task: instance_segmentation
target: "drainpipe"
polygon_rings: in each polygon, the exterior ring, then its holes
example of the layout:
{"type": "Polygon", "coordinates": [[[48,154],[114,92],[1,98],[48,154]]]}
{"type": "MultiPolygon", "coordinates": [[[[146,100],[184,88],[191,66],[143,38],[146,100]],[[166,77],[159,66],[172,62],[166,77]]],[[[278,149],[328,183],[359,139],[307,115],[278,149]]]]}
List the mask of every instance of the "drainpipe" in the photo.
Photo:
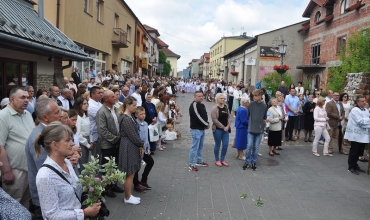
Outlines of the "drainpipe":
{"type": "Polygon", "coordinates": [[[60,10],[60,0],[57,0],[57,5],[56,20],[56,26],[59,30],[59,24],[60,10]]]}
{"type": "Polygon", "coordinates": [[[72,65],[72,60],[69,60],[69,63],[67,65],[63,66],[62,67],[63,70],[71,67],[72,65]]]}
{"type": "Polygon", "coordinates": [[[44,0],[39,0],[38,3],[38,15],[41,20],[44,20],[44,0]]]}
{"type": "Polygon", "coordinates": [[[246,83],[246,79],[245,66],[245,49],[243,52],[243,59],[242,64],[243,64],[242,68],[243,74],[243,79],[244,83],[246,83]]]}

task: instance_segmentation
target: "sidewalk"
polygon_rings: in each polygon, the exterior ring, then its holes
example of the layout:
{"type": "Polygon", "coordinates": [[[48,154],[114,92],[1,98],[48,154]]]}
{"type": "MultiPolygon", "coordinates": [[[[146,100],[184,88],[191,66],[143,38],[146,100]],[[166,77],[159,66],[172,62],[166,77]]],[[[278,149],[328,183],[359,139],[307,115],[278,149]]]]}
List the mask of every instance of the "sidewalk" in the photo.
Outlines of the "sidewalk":
{"type": "MultiPolygon", "coordinates": [[[[260,148],[263,157],[259,157],[257,164],[257,171],[247,170],[242,170],[243,161],[235,160],[236,150],[230,147],[232,140],[235,135],[235,129],[233,125],[230,137],[230,146],[226,157],[230,167],[218,167],[214,164],[212,131],[207,129],[203,157],[205,162],[209,163],[210,167],[200,167],[198,172],[188,171],[188,159],[191,142],[188,109],[193,99],[193,94],[179,94],[177,101],[183,114],[182,123],[176,126],[182,133],[182,138],[167,144],[167,149],[161,152],[157,150],[154,156],[155,164],[149,176],[148,183],[154,188],[143,193],[133,192],[133,195],[141,197],[141,204],[136,206],[123,204],[123,194],[117,194],[117,198],[108,198],[106,203],[111,213],[107,220],[136,219],[196,220],[215,219],[257,220],[262,219],[270,220],[275,219],[285,220],[296,219],[331,219],[335,220],[370,219],[370,175],[362,173],[358,176],[354,175],[347,171],[347,162],[348,156],[342,155],[335,150],[333,157],[317,156],[312,155],[310,143],[301,141],[283,143],[281,155],[272,157],[268,155],[268,148],[266,144],[262,144],[260,148]],[[263,207],[256,207],[258,197],[262,197],[263,207]],[[247,198],[241,199],[242,194],[247,194],[247,198]]],[[[205,102],[209,114],[214,103],[205,102]]],[[[323,146],[319,145],[318,150],[321,155],[323,146]]],[[[359,162],[364,170],[367,164],[359,162]]]]}

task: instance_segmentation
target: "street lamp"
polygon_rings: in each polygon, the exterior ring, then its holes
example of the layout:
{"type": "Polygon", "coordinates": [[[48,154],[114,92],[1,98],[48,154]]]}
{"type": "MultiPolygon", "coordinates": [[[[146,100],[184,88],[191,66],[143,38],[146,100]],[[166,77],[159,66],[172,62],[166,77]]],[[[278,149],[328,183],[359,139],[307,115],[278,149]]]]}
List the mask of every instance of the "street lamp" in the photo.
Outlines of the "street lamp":
{"type": "MultiPolygon", "coordinates": [[[[287,46],[284,42],[284,40],[282,40],[281,44],[277,45],[279,46],[279,51],[281,59],[281,67],[282,67],[284,59],[285,53],[286,55],[286,50],[287,46]]],[[[282,82],[282,75],[285,73],[280,73],[280,82],[282,82]]]]}

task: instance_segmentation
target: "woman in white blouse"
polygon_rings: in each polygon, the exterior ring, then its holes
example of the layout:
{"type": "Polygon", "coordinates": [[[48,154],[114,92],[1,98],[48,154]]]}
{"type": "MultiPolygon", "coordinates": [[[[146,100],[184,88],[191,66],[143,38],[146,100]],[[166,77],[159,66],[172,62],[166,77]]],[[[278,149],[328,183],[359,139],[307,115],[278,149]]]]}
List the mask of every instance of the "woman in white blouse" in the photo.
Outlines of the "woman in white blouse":
{"type": "MultiPolygon", "coordinates": [[[[346,93],[341,93],[339,101],[341,101],[342,102],[345,114],[344,120],[342,120],[341,125],[342,125],[342,129],[343,137],[344,137],[348,121],[349,114],[352,107],[350,103],[348,101],[348,94],[346,93]]],[[[343,139],[343,145],[347,146],[348,145],[347,140],[343,139]]]]}
{"type": "Polygon", "coordinates": [[[42,214],[44,219],[68,220],[75,219],[82,220],[86,217],[93,217],[97,215],[102,204],[98,202],[82,210],[80,200],[82,192],[82,188],[80,184],[77,183],[78,179],[69,160],[65,158],[73,153],[73,133],[69,127],[58,122],[53,122],[44,128],[35,141],[35,148],[36,156],[39,157],[41,153],[41,147],[43,147],[48,154],[48,156],[43,165],[38,172],[36,178],[36,184],[38,192],[42,214]]]}
{"type": "Polygon", "coordinates": [[[78,135],[79,139],[79,145],[81,148],[81,155],[82,153],[80,160],[80,172],[84,169],[83,164],[87,163],[89,158],[89,153],[93,148],[93,147],[90,129],[90,121],[89,119],[87,109],[88,111],[88,102],[85,98],[81,97],[78,97],[75,102],[75,104],[74,108],[76,111],[78,115],[76,125],[77,132],[75,133],[78,135]]]}
{"type": "Polygon", "coordinates": [[[328,119],[326,111],[323,107],[325,103],[325,98],[321,97],[319,98],[318,98],[316,107],[314,110],[314,124],[315,138],[313,142],[312,151],[315,156],[319,156],[321,155],[317,153],[317,148],[320,137],[323,136],[325,140],[323,152],[323,155],[328,156],[332,156],[334,155],[328,153],[328,146],[330,142],[330,138],[329,134],[327,130],[329,118],[328,119]]]}
{"type": "Polygon", "coordinates": [[[236,117],[236,112],[238,109],[240,105],[240,100],[242,96],[242,92],[240,87],[239,84],[236,88],[236,90],[234,90],[233,94],[234,96],[232,104],[232,110],[234,113],[234,117],[236,117]]]}

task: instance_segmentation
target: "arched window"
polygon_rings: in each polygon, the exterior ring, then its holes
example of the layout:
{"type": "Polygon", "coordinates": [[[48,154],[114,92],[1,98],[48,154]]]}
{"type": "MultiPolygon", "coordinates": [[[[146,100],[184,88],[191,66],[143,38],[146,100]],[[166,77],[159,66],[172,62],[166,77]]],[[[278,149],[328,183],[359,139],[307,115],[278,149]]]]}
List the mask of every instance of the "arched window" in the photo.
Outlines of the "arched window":
{"type": "Polygon", "coordinates": [[[319,22],[321,17],[321,12],[318,11],[315,16],[315,22],[319,22]]]}
{"type": "Polygon", "coordinates": [[[343,14],[345,13],[345,11],[349,6],[349,1],[351,0],[342,0],[340,8],[340,13],[343,14]]]}

